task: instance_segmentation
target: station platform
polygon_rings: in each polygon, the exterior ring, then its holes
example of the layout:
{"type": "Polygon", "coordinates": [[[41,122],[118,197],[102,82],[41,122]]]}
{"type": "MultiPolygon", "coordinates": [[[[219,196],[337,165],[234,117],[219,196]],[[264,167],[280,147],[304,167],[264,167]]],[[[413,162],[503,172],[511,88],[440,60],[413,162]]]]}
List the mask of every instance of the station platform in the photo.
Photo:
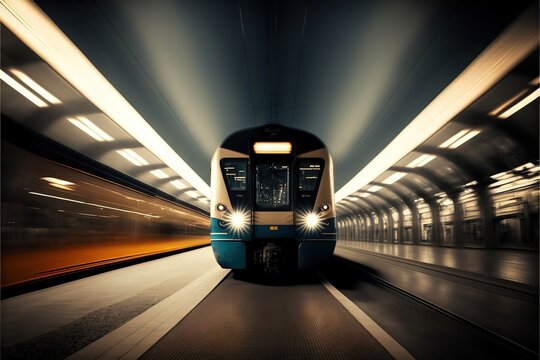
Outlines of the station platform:
{"type": "Polygon", "coordinates": [[[217,358],[221,359],[284,358],[395,359],[412,360],[410,353],[358,307],[317,272],[309,272],[285,281],[269,282],[242,272],[232,272],[217,265],[210,246],[199,249],[119,269],[2,300],[1,327],[1,351],[3,359],[196,359],[217,358]]]}
{"type": "Polygon", "coordinates": [[[520,251],[446,248],[427,246],[339,241],[334,254],[340,259],[350,262],[362,270],[428,303],[433,304],[489,332],[496,333],[520,345],[537,352],[539,329],[538,322],[533,322],[529,319],[538,319],[539,313],[538,280],[538,254],[520,251]]]}
{"type": "Polygon", "coordinates": [[[200,249],[107,272],[2,300],[1,325],[1,351],[3,359],[63,359],[119,328],[189,285],[209,271],[218,267],[208,246],[200,249]]]}

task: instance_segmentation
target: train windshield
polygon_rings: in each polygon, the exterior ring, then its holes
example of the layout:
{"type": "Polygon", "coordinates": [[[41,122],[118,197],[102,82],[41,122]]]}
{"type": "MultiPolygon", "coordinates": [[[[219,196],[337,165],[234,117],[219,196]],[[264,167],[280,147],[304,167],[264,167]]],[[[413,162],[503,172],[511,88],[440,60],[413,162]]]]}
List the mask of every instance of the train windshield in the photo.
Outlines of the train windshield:
{"type": "Polygon", "coordinates": [[[290,168],[288,164],[270,163],[261,163],[256,166],[256,205],[261,208],[269,209],[278,208],[283,208],[289,206],[289,174],[290,168]]]}
{"type": "Polygon", "coordinates": [[[229,191],[245,191],[247,186],[247,160],[243,159],[229,159],[221,161],[222,171],[228,187],[229,191]]]}

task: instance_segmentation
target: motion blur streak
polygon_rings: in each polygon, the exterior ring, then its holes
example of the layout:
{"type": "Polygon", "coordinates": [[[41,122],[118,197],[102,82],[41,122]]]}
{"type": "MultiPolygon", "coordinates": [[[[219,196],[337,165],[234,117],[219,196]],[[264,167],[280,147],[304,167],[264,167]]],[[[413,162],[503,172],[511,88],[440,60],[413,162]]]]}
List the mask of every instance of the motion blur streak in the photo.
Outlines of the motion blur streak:
{"type": "Polygon", "coordinates": [[[1,283],[3,287],[75,272],[94,267],[205,244],[209,244],[208,230],[209,220],[205,214],[155,196],[151,196],[79,171],[30,153],[2,139],[2,202],[1,283]],[[54,186],[59,182],[70,184],[70,188],[54,186]]]}
{"type": "Polygon", "coordinates": [[[122,261],[202,245],[209,243],[209,238],[205,236],[194,236],[171,238],[166,235],[159,238],[147,239],[132,239],[118,244],[114,238],[101,238],[99,243],[84,243],[52,246],[45,248],[17,250],[2,253],[2,287],[53,276],[65,274],[72,272],[122,261]]]}

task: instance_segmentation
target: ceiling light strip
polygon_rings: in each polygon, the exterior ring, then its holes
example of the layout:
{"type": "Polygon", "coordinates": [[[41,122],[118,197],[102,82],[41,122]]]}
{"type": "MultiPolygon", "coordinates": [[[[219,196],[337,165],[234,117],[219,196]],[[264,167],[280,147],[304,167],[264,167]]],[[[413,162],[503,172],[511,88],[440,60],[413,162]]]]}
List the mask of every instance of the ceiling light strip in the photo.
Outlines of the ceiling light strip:
{"type": "Polygon", "coordinates": [[[520,92],[509,99],[495,109],[490,112],[489,115],[492,116],[496,116],[503,111],[503,110],[523,96],[530,90],[526,89],[521,91],[520,92]]]}
{"type": "Polygon", "coordinates": [[[7,27],[37,54],[66,79],[84,96],[157,157],[171,169],[183,178],[192,186],[206,196],[210,198],[210,187],[195,172],[156,132],[145,120],[113,86],[107,80],[84,55],[36,4],[29,1],[3,0],[0,5],[0,17],[3,24],[7,27]]]}
{"type": "Polygon", "coordinates": [[[159,179],[164,179],[170,177],[162,170],[159,169],[157,170],[150,171],[151,173],[152,174],[159,179]]]}
{"type": "Polygon", "coordinates": [[[448,86],[389,144],[367,165],[336,193],[336,201],[339,201],[366,185],[408,153],[421,144],[493,86],[518,64],[538,47],[538,24],[536,6],[532,5],[503,32],[448,86]]]}
{"type": "Polygon", "coordinates": [[[72,118],[67,118],[68,121],[72,124],[91,137],[97,141],[102,142],[106,140],[103,138],[98,134],[93,131],[84,124],[78,119],[72,118]]]}
{"type": "Polygon", "coordinates": [[[50,103],[55,104],[59,104],[62,102],[58,98],[53,95],[37,83],[27,75],[21,71],[11,67],[10,72],[12,73],[20,79],[24,83],[33,90],[50,103]]]}
{"type": "Polygon", "coordinates": [[[28,100],[37,106],[41,108],[48,107],[48,104],[35,95],[6,73],[0,69],[0,79],[22,95],[28,100]]]}
{"type": "Polygon", "coordinates": [[[464,129],[453,136],[438,146],[441,148],[447,148],[463,136],[471,130],[468,129],[464,129]]]}
{"type": "Polygon", "coordinates": [[[77,116],[77,120],[78,119],[85,125],[95,133],[97,134],[106,141],[113,141],[114,139],[108,134],[96,125],[93,122],[86,118],[81,116],[77,116]]]}
{"type": "Polygon", "coordinates": [[[454,149],[460,146],[474,137],[480,133],[480,131],[478,130],[472,130],[459,139],[449,146],[450,149],[454,149]]]}
{"type": "Polygon", "coordinates": [[[138,166],[148,165],[149,164],[146,160],[130,149],[124,149],[122,150],[117,150],[116,152],[135,165],[138,166]]]}
{"type": "Polygon", "coordinates": [[[368,192],[376,192],[382,188],[382,187],[378,185],[374,185],[367,189],[368,192]]]}
{"type": "Polygon", "coordinates": [[[407,174],[402,172],[401,172],[397,172],[383,180],[382,183],[387,184],[389,185],[394,183],[399,180],[407,174]]]}
{"type": "Polygon", "coordinates": [[[499,115],[497,116],[502,119],[506,119],[514,114],[529,104],[540,96],[540,88],[539,88],[517,103],[499,115]]]}
{"type": "Polygon", "coordinates": [[[176,180],[169,182],[178,189],[181,190],[186,189],[187,187],[184,183],[179,180],[176,180]]]}

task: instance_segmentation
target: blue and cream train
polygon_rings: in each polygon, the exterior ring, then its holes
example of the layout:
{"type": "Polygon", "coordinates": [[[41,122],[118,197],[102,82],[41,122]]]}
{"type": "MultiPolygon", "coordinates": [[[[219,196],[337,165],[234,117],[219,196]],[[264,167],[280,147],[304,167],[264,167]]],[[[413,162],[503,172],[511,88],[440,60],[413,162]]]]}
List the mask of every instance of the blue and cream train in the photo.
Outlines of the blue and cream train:
{"type": "Polygon", "coordinates": [[[336,229],[332,161],[323,142],[311,133],[279,125],[267,125],[237,132],[229,136],[216,151],[212,159],[211,180],[211,245],[217,261],[223,268],[242,269],[258,269],[268,272],[278,272],[284,269],[306,269],[315,267],[325,262],[332,256],[336,241],[336,229]]]}

